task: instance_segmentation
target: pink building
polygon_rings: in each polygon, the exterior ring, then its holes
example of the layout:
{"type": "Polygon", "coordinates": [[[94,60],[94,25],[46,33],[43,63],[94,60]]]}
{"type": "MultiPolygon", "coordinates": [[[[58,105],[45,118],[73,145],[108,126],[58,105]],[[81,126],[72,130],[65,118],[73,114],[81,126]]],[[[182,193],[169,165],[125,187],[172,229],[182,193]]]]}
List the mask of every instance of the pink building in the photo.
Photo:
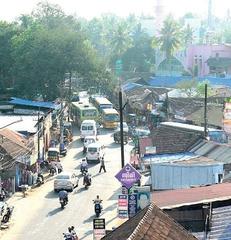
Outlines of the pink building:
{"type": "Polygon", "coordinates": [[[184,67],[192,72],[194,71],[194,75],[196,76],[203,77],[209,75],[220,77],[226,77],[231,76],[231,45],[225,44],[204,44],[200,45],[191,45],[187,48],[186,52],[186,56],[183,62],[184,67]]]}

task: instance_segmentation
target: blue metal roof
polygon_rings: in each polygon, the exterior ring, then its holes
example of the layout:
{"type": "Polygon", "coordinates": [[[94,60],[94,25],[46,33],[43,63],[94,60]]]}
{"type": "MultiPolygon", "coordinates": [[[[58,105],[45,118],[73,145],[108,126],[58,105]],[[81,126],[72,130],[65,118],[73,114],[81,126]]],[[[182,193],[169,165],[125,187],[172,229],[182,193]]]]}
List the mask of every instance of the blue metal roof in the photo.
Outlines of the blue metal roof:
{"type": "Polygon", "coordinates": [[[47,102],[35,101],[24,99],[14,97],[13,96],[9,102],[10,104],[21,105],[35,107],[45,108],[52,109],[59,109],[60,105],[58,104],[56,104],[52,102],[47,102]]]}
{"type": "MultiPolygon", "coordinates": [[[[191,80],[192,78],[193,77],[177,76],[154,76],[156,77],[152,77],[146,82],[152,86],[167,87],[175,87],[175,86],[179,81],[186,80],[191,80]]],[[[226,86],[231,87],[231,78],[227,78],[209,77],[199,77],[201,78],[196,78],[197,81],[200,82],[207,80],[208,80],[211,85],[222,85],[226,86]]]]}
{"type": "Polygon", "coordinates": [[[127,83],[122,86],[123,91],[127,91],[138,88],[142,87],[143,85],[135,83],[127,83]]]}

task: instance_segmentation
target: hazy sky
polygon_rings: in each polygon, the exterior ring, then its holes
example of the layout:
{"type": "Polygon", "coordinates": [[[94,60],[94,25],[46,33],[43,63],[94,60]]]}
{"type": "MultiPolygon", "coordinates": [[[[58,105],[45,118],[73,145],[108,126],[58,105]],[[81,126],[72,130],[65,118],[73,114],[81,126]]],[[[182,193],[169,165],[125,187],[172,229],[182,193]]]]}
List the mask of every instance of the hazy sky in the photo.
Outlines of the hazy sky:
{"type": "MultiPolygon", "coordinates": [[[[138,15],[143,14],[148,15],[154,15],[154,8],[157,0],[49,0],[49,2],[59,4],[62,8],[66,14],[75,14],[89,19],[95,16],[99,16],[100,14],[105,13],[112,12],[120,16],[126,16],[130,13],[134,13],[138,15]]],[[[41,0],[0,0],[0,20],[11,21],[22,14],[29,13],[34,9],[36,5],[41,0]]],[[[168,12],[170,11],[176,16],[182,16],[186,12],[190,11],[198,14],[202,16],[206,17],[207,13],[207,6],[208,0],[164,0],[168,12]]],[[[225,16],[228,9],[231,9],[231,0],[213,0],[213,11],[216,16],[225,16]]]]}

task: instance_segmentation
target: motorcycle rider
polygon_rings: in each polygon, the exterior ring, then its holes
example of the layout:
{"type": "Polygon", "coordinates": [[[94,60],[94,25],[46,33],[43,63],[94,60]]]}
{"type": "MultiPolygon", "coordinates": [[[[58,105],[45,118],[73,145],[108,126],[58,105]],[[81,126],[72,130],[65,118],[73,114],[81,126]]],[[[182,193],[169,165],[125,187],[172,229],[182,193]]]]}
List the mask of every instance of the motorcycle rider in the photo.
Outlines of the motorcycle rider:
{"type": "Polygon", "coordinates": [[[87,170],[88,166],[88,164],[86,160],[87,159],[82,159],[82,160],[81,164],[80,169],[82,173],[86,170],[87,170]]]}
{"type": "Polygon", "coordinates": [[[78,240],[78,237],[74,228],[74,226],[72,226],[68,228],[68,230],[71,235],[73,240],[78,240]]]}
{"type": "Polygon", "coordinates": [[[84,174],[83,179],[83,185],[87,184],[85,185],[89,186],[91,185],[91,176],[86,169],[83,174],[84,174]]]}
{"type": "Polygon", "coordinates": [[[68,194],[66,190],[63,190],[59,191],[58,197],[59,195],[59,200],[63,200],[67,202],[65,203],[68,203],[68,194]]]}

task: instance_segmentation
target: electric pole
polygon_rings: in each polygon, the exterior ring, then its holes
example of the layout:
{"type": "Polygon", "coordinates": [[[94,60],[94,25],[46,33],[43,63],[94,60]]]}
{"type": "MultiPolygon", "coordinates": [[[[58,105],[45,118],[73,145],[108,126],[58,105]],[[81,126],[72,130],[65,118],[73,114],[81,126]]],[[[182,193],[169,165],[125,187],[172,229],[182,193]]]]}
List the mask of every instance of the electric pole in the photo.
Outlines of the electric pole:
{"type": "Polygon", "coordinates": [[[124,107],[122,105],[122,92],[120,88],[119,95],[119,103],[120,119],[120,133],[121,149],[121,166],[123,169],[124,165],[124,143],[123,128],[123,109],[124,107]]]}
{"type": "Polygon", "coordinates": [[[207,128],[207,84],[205,84],[205,92],[204,107],[204,136],[206,139],[208,135],[207,128]]]}

